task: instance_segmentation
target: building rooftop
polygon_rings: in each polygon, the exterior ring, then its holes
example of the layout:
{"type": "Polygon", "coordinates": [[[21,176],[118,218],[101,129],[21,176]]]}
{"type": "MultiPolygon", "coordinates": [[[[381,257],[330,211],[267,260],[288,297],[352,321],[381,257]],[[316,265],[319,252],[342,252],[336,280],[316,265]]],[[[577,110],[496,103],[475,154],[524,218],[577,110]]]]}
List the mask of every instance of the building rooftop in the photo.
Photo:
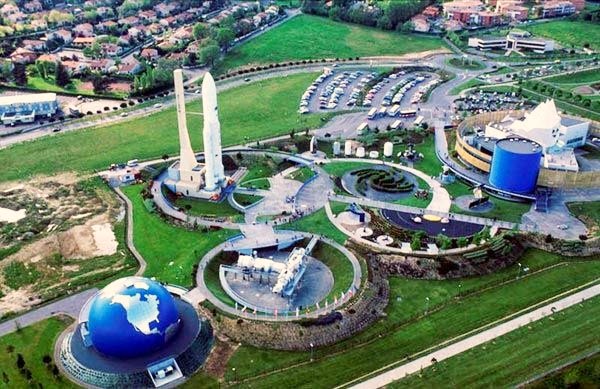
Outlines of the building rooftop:
{"type": "Polygon", "coordinates": [[[520,138],[511,137],[499,140],[496,144],[496,146],[513,153],[520,154],[534,154],[539,153],[541,154],[542,150],[540,145],[533,141],[520,138]]]}
{"type": "Polygon", "coordinates": [[[31,103],[48,103],[56,101],[56,93],[40,93],[36,94],[25,94],[6,96],[0,96],[0,105],[26,104],[31,103]]]}

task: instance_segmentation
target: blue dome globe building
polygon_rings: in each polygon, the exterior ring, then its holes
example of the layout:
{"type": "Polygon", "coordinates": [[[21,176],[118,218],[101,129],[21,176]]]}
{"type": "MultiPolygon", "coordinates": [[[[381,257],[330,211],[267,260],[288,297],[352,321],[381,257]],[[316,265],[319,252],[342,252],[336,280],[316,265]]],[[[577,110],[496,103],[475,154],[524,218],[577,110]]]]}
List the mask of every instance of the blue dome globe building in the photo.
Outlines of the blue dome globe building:
{"type": "Polygon", "coordinates": [[[200,319],[195,309],[185,298],[186,289],[169,285],[164,286],[155,280],[141,277],[125,277],[112,282],[88,300],[81,310],[76,329],[66,331],[56,344],[60,354],[60,362],[65,372],[77,383],[100,387],[158,387],[176,382],[192,374],[202,366],[212,346],[213,339],[210,324],[200,319]]]}
{"type": "Polygon", "coordinates": [[[94,347],[104,355],[116,357],[133,357],[149,353],[165,345],[176,333],[179,327],[180,319],[174,299],[164,287],[155,281],[146,279],[132,277],[116,280],[103,289],[94,299],[90,308],[88,320],[88,327],[94,347]]]}

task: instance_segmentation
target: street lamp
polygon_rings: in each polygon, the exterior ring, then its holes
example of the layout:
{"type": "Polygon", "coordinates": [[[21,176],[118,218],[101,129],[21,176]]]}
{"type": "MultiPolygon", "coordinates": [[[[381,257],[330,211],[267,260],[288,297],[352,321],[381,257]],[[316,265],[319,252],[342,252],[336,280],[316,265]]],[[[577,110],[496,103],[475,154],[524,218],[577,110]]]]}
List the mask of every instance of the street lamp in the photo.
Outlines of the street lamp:
{"type": "Polygon", "coordinates": [[[429,305],[429,299],[430,301],[429,297],[426,297],[426,306],[425,313],[429,312],[428,311],[429,305]]]}
{"type": "Polygon", "coordinates": [[[238,381],[237,380],[236,368],[234,367],[233,366],[232,371],[234,374],[234,381],[238,381]]]}
{"type": "Polygon", "coordinates": [[[519,277],[521,272],[522,264],[520,263],[518,263],[518,269],[517,280],[519,277]]]}
{"type": "Polygon", "coordinates": [[[314,351],[314,345],[311,341],[310,345],[311,351],[311,355],[310,359],[311,363],[313,361],[314,351]]]}
{"type": "Polygon", "coordinates": [[[458,297],[460,297],[461,293],[461,289],[462,285],[460,282],[458,285],[458,297]]]}

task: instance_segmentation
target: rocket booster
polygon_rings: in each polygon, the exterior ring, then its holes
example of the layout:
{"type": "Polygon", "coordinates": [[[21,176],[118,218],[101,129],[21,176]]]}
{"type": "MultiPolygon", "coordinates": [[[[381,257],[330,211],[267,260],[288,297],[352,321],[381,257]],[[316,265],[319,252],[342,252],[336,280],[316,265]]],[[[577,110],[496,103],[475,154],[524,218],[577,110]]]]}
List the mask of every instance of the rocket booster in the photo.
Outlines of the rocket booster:
{"type": "Polygon", "coordinates": [[[188,132],[186,118],[185,99],[184,94],[182,69],[178,69],[173,71],[174,80],[178,125],[178,129],[180,141],[180,167],[181,171],[188,172],[192,170],[197,164],[192,148],[188,132]]]}
{"type": "Polygon", "coordinates": [[[203,136],[205,156],[205,180],[206,190],[212,191],[216,189],[224,182],[225,178],[221,152],[221,144],[220,125],[218,117],[218,111],[216,87],[213,77],[207,72],[204,77],[202,85],[203,115],[204,121],[203,136]]]}

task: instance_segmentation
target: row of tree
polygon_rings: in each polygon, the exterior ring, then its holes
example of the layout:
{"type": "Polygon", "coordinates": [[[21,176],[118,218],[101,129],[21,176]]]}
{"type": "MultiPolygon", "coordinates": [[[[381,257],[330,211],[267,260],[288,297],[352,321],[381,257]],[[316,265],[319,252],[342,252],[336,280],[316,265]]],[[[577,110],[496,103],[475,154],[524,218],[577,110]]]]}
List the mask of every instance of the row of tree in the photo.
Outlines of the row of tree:
{"type": "Polygon", "coordinates": [[[387,30],[402,30],[409,26],[405,24],[414,16],[419,13],[427,6],[434,2],[434,0],[418,0],[390,1],[381,6],[378,5],[368,6],[362,2],[354,0],[334,0],[330,2],[323,0],[304,0],[302,6],[303,12],[329,17],[334,20],[343,21],[375,27],[387,30]]]}

